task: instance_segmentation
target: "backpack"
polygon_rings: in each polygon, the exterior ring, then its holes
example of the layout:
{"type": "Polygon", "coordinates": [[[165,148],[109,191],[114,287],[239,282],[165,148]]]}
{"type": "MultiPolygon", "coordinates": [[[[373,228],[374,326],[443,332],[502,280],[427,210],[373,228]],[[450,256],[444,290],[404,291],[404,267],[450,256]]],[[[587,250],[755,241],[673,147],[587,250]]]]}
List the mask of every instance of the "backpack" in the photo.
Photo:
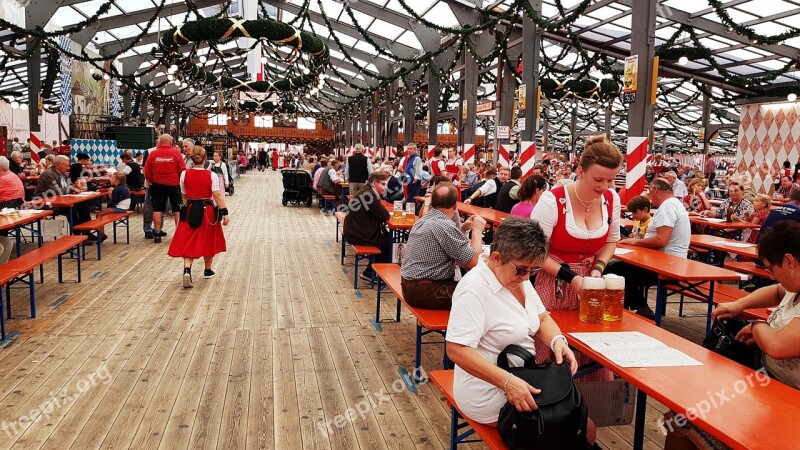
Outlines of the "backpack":
{"type": "Polygon", "coordinates": [[[529,412],[521,412],[508,402],[500,409],[497,425],[498,432],[504,443],[512,450],[527,450],[542,449],[553,450],[562,449],[569,450],[590,448],[586,442],[586,435],[588,420],[588,408],[584,402],[571,374],[569,365],[551,363],[536,365],[534,356],[527,350],[517,345],[508,345],[498,356],[497,365],[542,391],[533,397],[539,409],[529,412]],[[525,364],[521,367],[509,368],[507,354],[512,354],[522,359],[525,364]]]}

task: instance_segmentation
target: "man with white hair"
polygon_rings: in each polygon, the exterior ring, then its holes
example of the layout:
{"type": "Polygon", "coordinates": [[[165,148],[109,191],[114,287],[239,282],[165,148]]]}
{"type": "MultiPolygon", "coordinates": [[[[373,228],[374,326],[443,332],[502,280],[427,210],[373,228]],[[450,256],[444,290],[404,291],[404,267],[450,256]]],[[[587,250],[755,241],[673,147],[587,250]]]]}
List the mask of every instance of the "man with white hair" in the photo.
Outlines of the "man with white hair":
{"type": "Polygon", "coordinates": [[[155,243],[161,243],[161,238],[167,234],[162,231],[163,223],[163,218],[168,199],[177,225],[179,218],[178,208],[182,202],[182,197],[180,189],[180,174],[187,169],[182,157],[172,146],[172,136],[165,134],[159,137],[156,148],[148,157],[145,164],[145,177],[146,183],[149,187],[149,193],[152,200],[153,210],[153,234],[155,243]]]}
{"type": "Polygon", "coordinates": [[[189,155],[191,151],[194,147],[196,145],[194,140],[189,138],[182,139],[181,146],[183,155],[184,163],[187,169],[193,168],[194,164],[192,160],[189,155]]]}
{"type": "Polygon", "coordinates": [[[686,186],[684,182],[679,179],[675,171],[669,171],[664,174],[664,178],[669,182],[672,187],[672,190],[674,194],[678,199],[682,199],[688,195],[688,191],[686,186]]]}

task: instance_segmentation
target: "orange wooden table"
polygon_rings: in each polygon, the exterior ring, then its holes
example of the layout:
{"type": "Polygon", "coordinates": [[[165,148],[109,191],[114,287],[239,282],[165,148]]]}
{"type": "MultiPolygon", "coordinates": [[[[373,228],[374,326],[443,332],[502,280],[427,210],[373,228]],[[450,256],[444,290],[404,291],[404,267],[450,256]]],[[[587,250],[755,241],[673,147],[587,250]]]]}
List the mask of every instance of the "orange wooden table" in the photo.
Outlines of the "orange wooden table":
{"type": "Polygon", "coordinates": [[[27,212],[21,212],[11,215],[6,215],[0,216],[0,230],[10,230],[15,234],[16,244],[16,257],[20,256],[21,239],[22,229],[28,229],[34,237],[38,236],[38,246],[41,247],[43,242],[41,231],[41,220],[46,217],[52,215],[52,211],[48,210],[22,210],[27,212]]]}
{"type": "Polygon", "coordinates": [[[67,216],[71,234],[73,230],[73,209],[75,205],[102,197],[106,195],[105,193],[88,191],[82,194],[74,194],[50,196],[28,202],[28,204],[35,208],[42,208],[46,207],[59,208],[66,208],[69,210],[67,216]]]}
{"type": "Polygon", "coordinates": [[[669,254],[658,250],[642,247],[619,244],[617,248],[633,250],[632,252],[621,254],[615,254],[616,259],[656,273],[658,277],[655,317],[656,324],[660,325],[662,314],[665,310],[668,296],[690,292],[705,300],[708,304],[706,334],[710,331],[715,281],[741,281],[741,276],[734,271],[669,254]],[[699,287],[707,283],[709,287],[707,293],[699,287]],[[667,294],[667,284],[670,285],[671,294],[667,294]]]}
{"type": "Polygon", "coordinates": [[[638,388],[634,442],[634,449],[642,449],[646,399],[649,395],[672,410],[685,416],[693,423],[734,449],[794,449],[800,441],[800,429],[797,425],[797,419],[800,415],[800,391],[794,389],[721,356],[668,331],[658,328],[648,321],[626,311],[622,321],[591,324],[579,322],[577,310],[550,311],[552,316],[572,346],[638,388]],[[627,368],[618,366],[591,348],[571,336],[572,332],[617,332],[638,331],[682,352],[704,365],[700,366],[627,368]]]}
{"type": "Polygon", "coordinates": [[[691,234],[691,245],[704,248],[726,252],[750,258],[757,258],[757,249],[756,245],[742,246],[746,244],[740,241],[723,237],[710,235],[703,235],[691,234]]]}

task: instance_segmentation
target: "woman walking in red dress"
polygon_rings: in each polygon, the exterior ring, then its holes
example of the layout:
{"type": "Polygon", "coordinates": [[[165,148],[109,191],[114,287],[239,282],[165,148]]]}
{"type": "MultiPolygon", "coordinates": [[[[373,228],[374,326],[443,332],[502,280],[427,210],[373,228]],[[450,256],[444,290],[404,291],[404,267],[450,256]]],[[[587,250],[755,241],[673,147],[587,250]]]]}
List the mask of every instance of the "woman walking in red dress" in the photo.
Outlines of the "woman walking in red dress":
{"type": "Polygon", "coordinates": [[[177,228],[167,254],[172,257],[182,257],[184,262],[183,277],[183,288],[193,288],[191,269],[194,259],[204,258],[204,269],[203,278],[208,279],[213,278],[215,274],[212,268],[213,259],[216,254],[226,251],[226,244],[222,228],[229,223],[229,219],[223,191],[216,174],[204,168],[207,153],[203,147],[195,146],[189,153],[195,167],[182,172],[180,179],[180,186],[184,202],[177,228]]]}

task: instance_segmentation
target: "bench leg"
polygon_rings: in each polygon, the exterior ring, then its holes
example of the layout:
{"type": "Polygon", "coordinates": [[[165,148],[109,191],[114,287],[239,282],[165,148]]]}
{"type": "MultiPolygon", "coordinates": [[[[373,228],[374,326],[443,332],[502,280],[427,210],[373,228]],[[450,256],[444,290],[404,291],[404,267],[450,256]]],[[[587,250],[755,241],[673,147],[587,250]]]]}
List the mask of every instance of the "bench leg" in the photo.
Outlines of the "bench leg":
{"type": "Polygon", "coordinates": [[[28,282],[29,286],[30,303],[31,313],[31,318],[35,318],[36,316],[35,294],[34,279],[33,270],[27,275],[29,280],[28,282]]]}
{"type": "Polygon", "coordinates": [[[400,323],[401,309],[401,302],[399,298],[398,297],[396,304],[396,322],[400,323]]]}
{"type": "Polygon", "coordinates": [[[97,253],[98,261],[101,260],[101,246],[102,242],[101,235],[101,231],[97,231],[96,239],[97,247],[97,253]]]}
{"type": "MultiPolygon", "coordinates": [[[[374,270],[372,270],[371,273],[370,287],[371,289],[375,287],[375,282],[376,276],[374,270]]],[[[370,268],[371,266],[374,262],[375,257],[371,255],[368,259],[370,263],[370,268]]]]}
{"type": "Polygon", "coordinates": [[[706,326],[705,335],[708,336],[710,332],[711,326],[711,316],[713,308],[713,301],[715,285],[715,281],[711,280],[709,284],[709,295],[707,301],[707,307],[706,326]]]}
{"type": "Polygon", "coordinates": [[[117,229],[118,221],[115,221],[113,224],[113,241],[115,245],[117,242],[117,229]]]}
{"type": "Polygon", "coordinates": [[[12,317],[11,300],[11,294],[10,289],[11,283],[9,283],[5,286],[6,294],[6,302],[7,312],[6,317],[10,318],[12,317]]]}
{"type": "Polygon", "coordinates": [[[59,254],[57,258],[58,279],[58,283],[63,283],[63,270],[62,254],[59,254]]]}
{"type": "Polygon", "coordinates": [[[342,236],[341,241],[341,260],[340,264],[343,265],[344,265],[345,256],[346,250],[346,244],[344,236],[342,236]]]}
{"type": "MultiPolygon", "coordinates": [[[[77,246],[77,250],[79,254],[77,260],[77,267],[78,283],[82,282],[81,281],[81,265],[80,250],[80,246],[77,246]]],[[[85,247],[84,249],[84,259],[85,257],[85,247]]]]}
{"type": "Polygon", "coordinates": [[[130,234],[129,229],[130,231],[129,222],[130,216],[129,216],[125,218],[126,238],[126,244],[130,244],[130,234]]]}
{"type": "Polygon", "coordinates": [[[417,377],[421,372],[420,368],[421,366],[421,361],[422,339],[423,336],[422,331],[422,326],[417,321],[416,328],[416,338],[415,359],[414,382],[419,384],[422,380],[417,377]]]}
{"type": "Polygon", "coordinates": [[[354,260],[354,289],[358,289],[359,265],[359,255],[355,253],[354,260]]]}
{"type": "Polygon", "coordinates": [[[2,289],[0,289],[0,340],[6,340],[5,324],[5,320],[3,312],[3,298],[2,289]]]}

